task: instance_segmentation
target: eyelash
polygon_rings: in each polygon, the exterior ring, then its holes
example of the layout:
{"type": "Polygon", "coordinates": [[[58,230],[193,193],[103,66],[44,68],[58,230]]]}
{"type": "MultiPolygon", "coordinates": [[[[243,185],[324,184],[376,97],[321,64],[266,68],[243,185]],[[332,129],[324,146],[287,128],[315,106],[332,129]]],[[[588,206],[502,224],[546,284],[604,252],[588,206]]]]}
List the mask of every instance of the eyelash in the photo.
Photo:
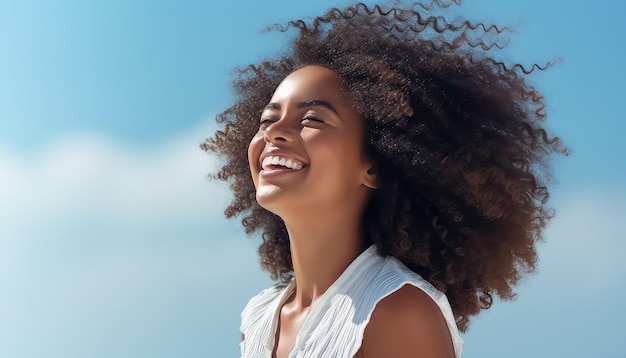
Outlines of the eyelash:
{"type": "MultiPolygon", "coordinates": [[[[314,121],[312,122],[324,123],[324,121],[316,117],[310,116],[306,116],[301,119],[301,122],[307,120],[314,121]]],[[[276,121],[271,118],[263,118],[260,120],[260,124],[261,126],[270,124],[276,121]]]]}
{"type": "Polygon", "coordinates": [[[301,119],[303,120],[300,121],[309,120],[315,122],[324,123],[324,121],[318,118],[311,116],[307,116],[301,119]]]}

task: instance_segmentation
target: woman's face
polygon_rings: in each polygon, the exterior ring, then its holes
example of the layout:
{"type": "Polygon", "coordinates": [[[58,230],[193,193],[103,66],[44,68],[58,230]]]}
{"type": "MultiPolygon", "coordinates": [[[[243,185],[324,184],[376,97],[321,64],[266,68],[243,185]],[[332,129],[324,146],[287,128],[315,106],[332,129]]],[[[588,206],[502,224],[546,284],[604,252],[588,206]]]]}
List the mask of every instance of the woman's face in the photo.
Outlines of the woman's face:
{"type": "Polygon", "coordinates": [[[307,66],[292,73],[280,84],[259,118],[259,129],[249,145],[248,155],[250,168],[256,191],[257,200],[261,206],[284,218],[283,214],[301,210],[334,210],[351,205],[363,205],[368,196],[368,187],[374,187],[374,177],[367,171],[373,166],[363,152],[363,121],[361,115],[351,106],[346,97],[346,89],[337,73],[322,66],[307,66]]]}

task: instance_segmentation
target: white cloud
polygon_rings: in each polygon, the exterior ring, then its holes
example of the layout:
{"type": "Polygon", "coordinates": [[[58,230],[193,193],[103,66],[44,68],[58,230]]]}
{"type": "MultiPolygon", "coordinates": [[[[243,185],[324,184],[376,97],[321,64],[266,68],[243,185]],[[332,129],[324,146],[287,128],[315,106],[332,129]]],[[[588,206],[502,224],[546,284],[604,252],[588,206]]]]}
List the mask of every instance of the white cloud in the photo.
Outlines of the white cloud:
{"type": "Polygon", "coordinates": [[[116,220],[144,223],[148,221],[175,216],[197,215],[199,207],[210,208],[212,203],[219,204],[226,200],[225,190],[219,190],[214,183],[207,184],[206,173],[215,168],[215,160],[197,148],[204,132],[196,131],[195,135],[177,139],[153,149],[143,151],[119,145],[99,136],[80,134],[68,135],[51,142],[40,154],[30,157],[23,157],[4,151],[0,152],[0,167],[2,171],[0,178],[0,215],[22,224],[24,219],[40,216],[52,219],[82,210],[93,210],[110,216],[116,220]],[[210,198],[203,194],[210,193],[210,198]]]}
{"type": "MultiPolygon", "coordinates": [[[[209,130],[205,127],[147,150],[134,149],[93,134],[75,134],[56,139],[42,151],[31,155],[23,155],[0,149],[0,356],[29,357],[234,356],[237,350],[239,311],[248,298],[270,283],[259,267],[255,252],[257,241],[246,238],[236,221],[228,223],[221,214],[229,196],[224,184],[206,180],[206,173],[215,169],[216,161],[197,147],[209,130]]],[[[621,253],[626,251],[620,224],[626,221],[623,204],[626,200],[624,189],[599,188],[578,189],[574,192],[561,194],[554,206],[560,211],[546,234],[547,242],[541,245],[539,273],[520,286],[520,301],[510,306],[496,304],[498,318],[519,309],[518,321],[530,311],[554,314],[554,322],[566,321],[570,311],[563,313],[562,294],[568,297],[567,305],[574,307],[590,307],[594,295],[601,289],[608,305],[617,305],[624,289],[614,290],[616,282],[623,282],[626,275],[621,265],[621,253]],[[593,286],[593,290],[581,290],[581,283],[593,286]]],[[[489,318],[476,323],[474,343],[480,342],[481,328],[485,333],[485,342],[491,342],[502,321],[488,327],[489,318]]],[[[602,322],[588,321],[587,327],[601,326],[602,322]]],[[[502,340],[503,350],[512,342],[502,340]]]]}
{"type": "MultiPolygon", "coordinates": [[[[223,210],[230,195],[224,184],[207,180],[207,173],[216,168],[216,159],[199,150],[198,145],[212,130],[206,126],[148,150],[136,149],[93,134],[75,134],[56,139],[40,152],[28,156],[0,149],[0,318],[0,356],[22,357],[177,356],[170,339],[184,330],[189,337],[196,332],[204,332],[219,338],[221,345],[236,351],[239,311],[250,296],[270,283],[258,267],[255,249],[256,241],[246,238],[236,221],[229,224],[223,217],[223,210]],[[162,352],[155,354],[151,351],[156,344],[162,352]]],[[[198,341],[190,342],[188,356],[211,356],[205,337],[198,341]]]]}
{"type": "MultiPolygon", "coordinates": [[[[622,226],[626,221],[626,208],[623,204],[626,200],[626,192],[623,188],[597,187],[579,188],[557,203],[557,215],[546,233],[546,243],[540,246],[541,260],[539,275],[547,274],[561,277],[561,283],[572,282],[572,290],[583,281],[590,282],[598,289],[604,288],[613,290],[615,282],[626,279],[626,269],[621,265],[622,255],[626,248],[622,226]]],[[[591,296],[593,291],[588,291],[591,296]]]]}
{"type": "Polygon", "coordinates": [[[622,284],[626,278],[626,269],[622,263],[622,254],[626,249],[621,226],[626,220],[626,209],[622,204],[626,198],[625,188],[594,187],[579,188],[560,195],[553,205],[559,212],[545,233],[546,242],[539,246],[539,268],[537,274],[524,280],[517,289],[518,299],[514,302],[498,302],[486,312],[481,313],[474,321],[466,338],[468,345],[464,351],[468,356],[493,357],[517,357],[538,356],[558,348],[561,357],[613,356],[619,349],[615,342],[620,340],[623,323],[619,313],[626,287],[622,284]]]}

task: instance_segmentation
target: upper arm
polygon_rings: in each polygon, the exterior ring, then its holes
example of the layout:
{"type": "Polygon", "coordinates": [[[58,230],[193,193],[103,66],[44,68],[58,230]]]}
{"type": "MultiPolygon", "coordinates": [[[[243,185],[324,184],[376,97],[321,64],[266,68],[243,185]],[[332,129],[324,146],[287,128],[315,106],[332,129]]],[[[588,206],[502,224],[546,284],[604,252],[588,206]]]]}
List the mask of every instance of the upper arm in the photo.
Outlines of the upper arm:
{"type": "Polygon", "coordinates": [[[437,358],[455,358],[454,348],[448,327],[439,307],[427,294],[420,289],[410,285],[405,285],[397,291],[380,301],[377,305],[365,330],[360,353],[366,358],[388,357],[437,358]]]}

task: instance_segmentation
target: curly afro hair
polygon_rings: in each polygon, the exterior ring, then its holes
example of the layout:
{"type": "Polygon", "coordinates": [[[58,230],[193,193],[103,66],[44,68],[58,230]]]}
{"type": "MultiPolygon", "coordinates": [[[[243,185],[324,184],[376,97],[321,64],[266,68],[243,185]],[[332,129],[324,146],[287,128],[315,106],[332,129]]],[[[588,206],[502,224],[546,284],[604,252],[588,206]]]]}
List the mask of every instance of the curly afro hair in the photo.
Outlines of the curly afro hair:
{"type": "Polygon", "coordinates": [[[529,70],[518,64],[510,66],[493,58],[490,54],[502,47],[502,33],[509,28],[434,15],[451,5],[436,1],[429,5],[415,4],[406,8],[370,6],[361,3],[342,9],[333,8],[322,16],[306,21],[291,21],[285,26],[273,26],[275,30],[294,34],[289,46],[279,57],[240,69],[234,81],[237,101],[216,118],[224,127],[201,145],[204,150],[215,153],[224,159],[224,165],[213,177],[229,182],[235,198],[225,211],[227,217],[241,216],[247,233],[261,232],[262,242],[259,249],[262,265],[276,281],[288,282],[293,276],[289,239],[282,219],[258,205],[247,161],[247,145],[258,129],[258,118],[278,85],[290,72],[307,65],[320,65],[336,71],[347,85],[351,102],[363,116],[365,123],[364,148],[376,164],[380,188],[374,191],[362,221],[366,244],[376,243],[380,255],[393,255],[448,296],[460,330],[466,331],[469,317],[491,306],[494,295],[506,300],[514,297],[513,288],[522,276],[533,271],[536,264],[536,245],[552,212],[546,205],[549,194],[546,186],[551,174],[547,160],[554,153],[567,154],[567,149],[543,128],[545,100],[527,80],[531,72],[546,68],[535,65],[529,70]]]}

